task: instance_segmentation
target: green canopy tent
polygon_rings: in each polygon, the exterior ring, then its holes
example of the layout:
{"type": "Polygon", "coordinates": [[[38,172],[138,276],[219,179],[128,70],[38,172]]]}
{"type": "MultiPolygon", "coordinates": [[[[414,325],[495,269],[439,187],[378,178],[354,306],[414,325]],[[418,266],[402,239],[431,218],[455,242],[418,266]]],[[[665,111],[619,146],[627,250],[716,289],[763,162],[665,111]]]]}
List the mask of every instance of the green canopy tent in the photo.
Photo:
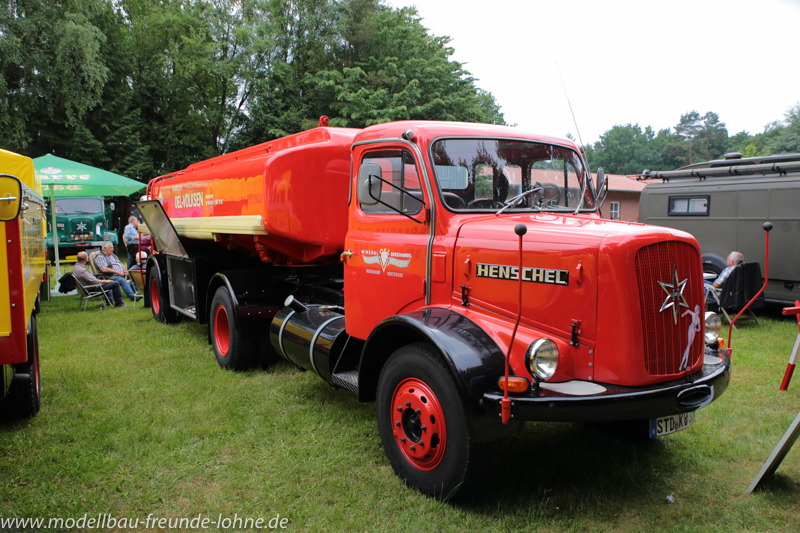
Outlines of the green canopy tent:
{"type": "MultiPolygon", "coordinates": [[[[129,196],[143,189],[147,185],[111,172],[47,154],[47,155],[33,159],[34,166],[41,179],[43,195],[51,197],[51,205],[55,198],[68,197],[109,196],[129,196]]],[[[57,231],[53,231],[53,243],[55,255],[57,280],[61,278],[57,231]]],[[[51,209],[53,230],[55,230],[55,209],[51,209]]]]}

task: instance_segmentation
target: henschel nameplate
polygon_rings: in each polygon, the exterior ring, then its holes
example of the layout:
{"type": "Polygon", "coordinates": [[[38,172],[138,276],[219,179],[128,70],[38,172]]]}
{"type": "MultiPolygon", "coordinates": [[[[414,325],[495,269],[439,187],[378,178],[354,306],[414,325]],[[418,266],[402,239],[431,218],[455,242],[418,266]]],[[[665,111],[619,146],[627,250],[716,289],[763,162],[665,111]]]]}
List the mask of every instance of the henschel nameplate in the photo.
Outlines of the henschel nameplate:
{"type": "MultiPolygon", "coordinates": [[[[522,280],[529,282],[562,285],[569,285],[569,271],[535,268],[523,267],[522,280]]],[[[493,279],[518,280],[519,271],[519,267],[515,266],[487,264],[482,264],[478,263],[476,266],[476,276],[493,279]]]]}

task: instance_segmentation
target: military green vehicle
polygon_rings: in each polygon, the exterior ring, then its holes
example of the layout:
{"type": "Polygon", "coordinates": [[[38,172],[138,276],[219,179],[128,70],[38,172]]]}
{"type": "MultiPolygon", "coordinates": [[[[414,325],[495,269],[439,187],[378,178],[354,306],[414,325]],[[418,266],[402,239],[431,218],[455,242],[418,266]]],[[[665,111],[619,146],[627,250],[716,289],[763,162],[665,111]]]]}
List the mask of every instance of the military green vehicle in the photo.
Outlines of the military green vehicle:
{"type": "Polygon", "coordinates": [[[765,234],[761,225],[768,220],[775,226],[770,234],[769,281],[764,293],[766,301],[786,305],[800,299],[800,154],[783,154],[743,159],[740,153],[725,154],[724,159],[690,165],[673,171],[644,171],[643,178],[661,178],[661,182],[649,183],[642,192],[639,204],[639,222],[680,229],[693,235],[700,244],[705,272],[718,274],[726,265],[726,256],[733,250],[743,253],[746,262],[759,261],[763,275],[765,271],[765,234]]]}
{"type": "MultiPolygon", "coordinates": [[[[55,199],[56,208],[55,221],[58,238],[59,256],[64,257],[77,253],[80,249],[95,248],[99,247],[107,240],[117,245],[118,241],[117,231],[113,227],[113,212],[115,207],[114,203],[106,204],[102,196],[94,197],[68,197],[55,199]]],[[[47,204],[47,215],[48,232],[46,242],[48,257],[53,258],[53,234],[51,205],[47,204]]]]}

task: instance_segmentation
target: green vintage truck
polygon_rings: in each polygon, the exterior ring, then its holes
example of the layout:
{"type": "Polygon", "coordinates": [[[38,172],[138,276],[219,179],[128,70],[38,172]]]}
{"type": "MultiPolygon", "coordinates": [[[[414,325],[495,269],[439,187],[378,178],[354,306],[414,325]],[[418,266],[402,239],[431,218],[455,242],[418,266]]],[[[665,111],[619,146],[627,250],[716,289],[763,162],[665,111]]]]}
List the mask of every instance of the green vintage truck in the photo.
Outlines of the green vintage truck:
{"type": "MultiPolygon", "coordinates": [[[[76,254],[80,249],[97,248],[101,246],[104,241],[109,241],[116,245],[118,241],[117,232],[114,228],[114,221],[113,214],[115,205],[104,201],[103,197],[95,196],[91,197],[68,197],[55,199],[56,210],[55,217],[55,223],[58,237],[59,253],[60,258],[76,254]]],[[[53,258],[53,226],[52,206],[48,203],[47,210],[47,216],[48,232],[46,242],[48,257],[53,258]]]]}

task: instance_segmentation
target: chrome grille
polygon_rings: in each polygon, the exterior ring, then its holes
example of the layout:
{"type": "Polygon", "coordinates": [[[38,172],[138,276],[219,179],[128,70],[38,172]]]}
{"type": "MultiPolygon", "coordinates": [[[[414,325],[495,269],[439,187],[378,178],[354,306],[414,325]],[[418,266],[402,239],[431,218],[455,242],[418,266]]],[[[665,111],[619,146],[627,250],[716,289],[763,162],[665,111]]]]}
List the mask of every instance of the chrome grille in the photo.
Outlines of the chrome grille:
{"type": "Polygon", "coordinates": [[[667,241],[643,247],[637,253],[635,261],[640,301],[645,366],[649,374],[658,376],[676,374],[684,371],[680,368],[688,340],[692,317],[687,311],[695,312],[695,305],[699,307],[700,332],[695,333],[694,340],[688,356],[689,368],[702,356],[704,348],[702,323],[704,319],[703,282],[701,264],[696,249],[688,244],[676,241],[667,241]],[[679,281],[687,280],[683,293],[689,308],[679,307],[678,320],[675,325],[672,307],[660,312],[667,295],[658,282],[673,284],[675,266],[679,281]]]}

